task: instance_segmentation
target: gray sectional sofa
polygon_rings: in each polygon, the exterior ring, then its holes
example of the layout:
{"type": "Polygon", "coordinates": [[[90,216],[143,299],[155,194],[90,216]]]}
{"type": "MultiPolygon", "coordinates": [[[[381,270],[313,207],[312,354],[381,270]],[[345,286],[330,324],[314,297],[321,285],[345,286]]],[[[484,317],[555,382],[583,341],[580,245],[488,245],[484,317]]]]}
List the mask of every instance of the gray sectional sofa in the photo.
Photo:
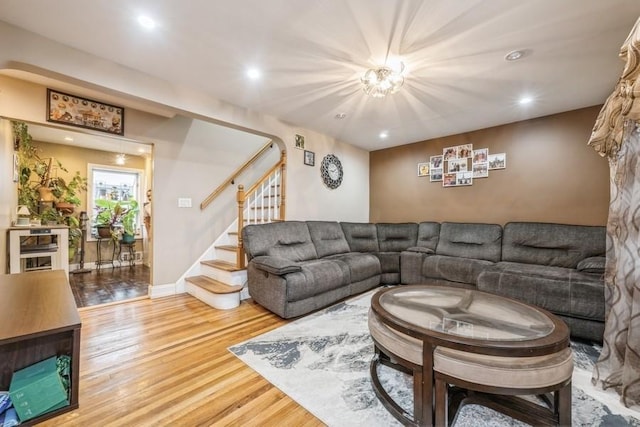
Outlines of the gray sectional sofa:
{"type": "Polygon", "coordinates": [[[569,325],[573,337],[601,342],[604,328],[604,293],[605,227],[525,222],[512,222],[505,225],[472,223],[432,222],[388,224],[317,221],[286,221],[259,225],[249,225],[243,229],[243,241],[248,260],[248,292],[255,301],[283,318],[296,317],[327,306],[342,299],[382,285],[419,284],[454,286],[481,290],[522,300],[542,307],[561,317],[569,325]]]}

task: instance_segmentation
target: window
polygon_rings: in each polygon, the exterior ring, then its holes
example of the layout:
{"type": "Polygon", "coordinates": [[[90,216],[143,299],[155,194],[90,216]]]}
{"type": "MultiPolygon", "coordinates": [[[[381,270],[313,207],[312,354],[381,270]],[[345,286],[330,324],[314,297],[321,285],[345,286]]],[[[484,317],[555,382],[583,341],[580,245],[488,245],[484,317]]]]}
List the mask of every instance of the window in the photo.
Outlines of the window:
{"type": "MultiPolygon", "coordinates": [[[[139,206],[139,211],[135,222],[136,236],[141,236],[141,222],[140,211],[142,208],[143,196],[142,194],[144,171],[138,169],[122,168],[118,167],[89,164],[89,168],[88,175],[89,179],[88,186],[89,192],[88,197],[89,215],[92,219],[96,214],[95,201],[102,199],[117,201],[127,201],[134,200],[138,202],[139,206]]],[[[92,222],[91,231],[91,237],[98,235],[95,227],[92,222]]]]}

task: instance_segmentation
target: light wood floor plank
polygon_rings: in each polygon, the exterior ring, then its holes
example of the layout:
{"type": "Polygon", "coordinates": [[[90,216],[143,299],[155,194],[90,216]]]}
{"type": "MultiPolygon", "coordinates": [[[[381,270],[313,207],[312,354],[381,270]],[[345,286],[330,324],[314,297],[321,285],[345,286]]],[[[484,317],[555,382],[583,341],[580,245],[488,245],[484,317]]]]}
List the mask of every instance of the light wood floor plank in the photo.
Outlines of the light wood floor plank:
{"type": "Polygon", "coordinates": [[[82,329],[80,373],[80,408],[45,422],[41,426],[256,426],[323,426],[320,421],[234,356],[227,348],[285,324],[283,320],[250,301],[243,301],[236,310],[215,310],[187,294],[158,299],[135,301],[121,304],[81,309],[82,329]]]}

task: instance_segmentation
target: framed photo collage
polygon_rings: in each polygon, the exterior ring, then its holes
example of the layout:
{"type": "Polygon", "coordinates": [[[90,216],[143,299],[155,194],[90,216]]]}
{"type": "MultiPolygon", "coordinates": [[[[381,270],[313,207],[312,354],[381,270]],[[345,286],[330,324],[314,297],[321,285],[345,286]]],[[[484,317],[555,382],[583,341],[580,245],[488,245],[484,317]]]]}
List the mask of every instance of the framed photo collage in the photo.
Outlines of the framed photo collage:
{"type": "Polygon", "coordinates": [[[442,155],[430,156],[429,162],[418,163],[418,176],[423,177],[429,176],[431,182],[442,182],[442,187],[452,187],[473,185],[473,179],[489,177],[489,170],[506,169],[506,153],[490,154],[488,148],[473,149],[473,144],[466,144],[456,146],[443,148],[442,155]]]}

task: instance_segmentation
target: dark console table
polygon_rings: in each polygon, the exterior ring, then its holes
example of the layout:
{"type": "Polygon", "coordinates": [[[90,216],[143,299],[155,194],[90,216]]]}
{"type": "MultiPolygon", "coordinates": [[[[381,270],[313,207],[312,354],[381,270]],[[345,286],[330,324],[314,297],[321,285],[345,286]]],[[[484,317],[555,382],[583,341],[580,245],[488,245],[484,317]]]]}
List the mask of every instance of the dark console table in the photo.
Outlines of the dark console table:
{"type": "Polygon", "coordinates": [[[20,425],[33,425],[66,412],[78,408],[80,341],[81,322],[68,280],[64,270],[50,270],[7,275],[0,275],[0,351],[0,390],[8,390],[13,372],[53,356],[65,354],[71,356],[71,377],[69,405],[27,421],[20,425]]]}

